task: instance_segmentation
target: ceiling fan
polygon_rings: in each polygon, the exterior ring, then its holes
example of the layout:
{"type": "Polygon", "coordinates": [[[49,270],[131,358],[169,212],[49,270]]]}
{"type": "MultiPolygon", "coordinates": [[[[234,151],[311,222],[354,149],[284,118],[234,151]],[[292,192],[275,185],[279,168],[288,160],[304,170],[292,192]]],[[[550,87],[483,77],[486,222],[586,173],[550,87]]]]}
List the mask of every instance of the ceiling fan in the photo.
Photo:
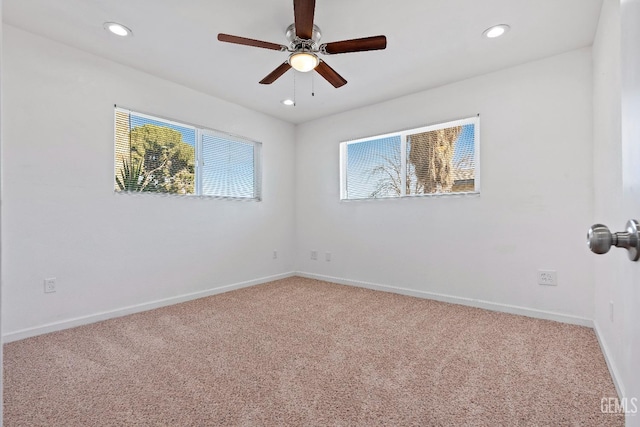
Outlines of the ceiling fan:
{"type": "Polygon", "coordinates": [[[290,52],[289,58],[258,83],[265,84],[271,84],[291,68],[303,72],[314,70],[337,89],[348,82],[323,60],[318,57],[319,53],[326,55],[373,50],[381,50],[386,48],[386,39],[384,35],[319,44],[321,36],[321,31],[314,23],[315,0],[294,0],[294,23],[287,28],[285,36],[290,41],[289,46],[221,33],[217,35],[219,41],[274,50],[290,52]]]}

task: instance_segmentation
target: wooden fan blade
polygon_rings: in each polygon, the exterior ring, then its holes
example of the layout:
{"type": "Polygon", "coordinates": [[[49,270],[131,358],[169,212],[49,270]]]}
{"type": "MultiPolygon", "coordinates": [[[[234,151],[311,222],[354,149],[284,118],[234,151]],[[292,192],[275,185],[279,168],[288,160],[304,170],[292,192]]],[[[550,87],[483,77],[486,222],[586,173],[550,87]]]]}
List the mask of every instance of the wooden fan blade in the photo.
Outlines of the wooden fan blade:
{"type": "Polygon", "coordinates": [[[308,40],[312,39],[312,38],[315,4],[315,0],[294,0],[294,24],[297,37],[308,40]]]}
{"type": "Polygon", "coordinates": [[[340,41],[322,44],[320,47],[321,52],[329,54],[336,54],[352,52],[356,52],[374,50],[381,50],[386,48],[387,42],[386,38],[383,34],[379,36],[375,36],[363,38],[340,41]]]}
{"type": "Polygon", "coordinates": [[[262,48],[274,50],[283,51],[287,50],[287,46],[277,44],[248,38],[236,36],[220,33],[218,36],[218,41],[225,42],[262,48]]]}
{"type": "Polygon", "coordinates": [[[292,67],[287,63],[289,62],[285,62],[282,64],[273,71],[259,82],[261,84],[271,84],[292,67]]]}
{"type": "Polygon", "coordinates": [[[318,65],[315,69],[320,75],[336,88],[338,88],[346,84],[347,81],[328,65],[324,61],[320,61],[318,65]]]}

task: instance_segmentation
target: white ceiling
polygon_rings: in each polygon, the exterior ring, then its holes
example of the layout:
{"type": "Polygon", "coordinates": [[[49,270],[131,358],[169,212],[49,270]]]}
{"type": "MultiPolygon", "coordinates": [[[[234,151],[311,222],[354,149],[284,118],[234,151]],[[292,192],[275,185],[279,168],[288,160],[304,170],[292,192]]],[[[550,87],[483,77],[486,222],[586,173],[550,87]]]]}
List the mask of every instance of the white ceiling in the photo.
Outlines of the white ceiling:
{"type": "Polygon", "coordinates": [[[383,34],[388,40],[387,50],[323,56],[327,63],[348,80],[348,84],[337,90],[315,73],[299,73],[291,70],[270,86],[257,83],[286,59],[288,53],[218,42],[216,36],[221,32],[287,45],[283,30],[293,22],[293,0],[3,0],[3,18],[6,23],[147,72],[197,90],[294,123],[298,123],[411,93],[592,44],[599,16],[602,0],[392,0],[374,2],[369,0],[316,0],[315,24],[322,28],[322,43],[383,34]],[[133,30],[134,37],[123,39],[109,34],[102,28],[105,21],[120,22],[133,30]],[[490,40],[480,36],[486,28],[499,23],[510,24],[512,30],[501,38],[490,40]],[[294,95],[294,74],[297,106],[287,107],[279,102],[294,95]],[[315,88],[315,96],[311,97],[312,83],[315,88]]]}

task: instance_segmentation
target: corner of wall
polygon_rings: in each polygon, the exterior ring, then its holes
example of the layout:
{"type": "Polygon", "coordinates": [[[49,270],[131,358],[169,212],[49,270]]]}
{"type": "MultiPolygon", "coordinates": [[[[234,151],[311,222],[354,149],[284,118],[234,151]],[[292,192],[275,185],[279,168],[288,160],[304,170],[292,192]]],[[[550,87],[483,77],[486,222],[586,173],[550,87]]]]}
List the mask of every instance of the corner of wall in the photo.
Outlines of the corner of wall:
{"type": "Polygon", "coordinates": [[[625,388],[620,374],[615,363],[613,355],[605,341],[598,323],[596,319],[593,322],[593,328],[599,344],[604,356],[605,361],[619,397],[623,397],[626,396],[625,392],[625,388]]]}

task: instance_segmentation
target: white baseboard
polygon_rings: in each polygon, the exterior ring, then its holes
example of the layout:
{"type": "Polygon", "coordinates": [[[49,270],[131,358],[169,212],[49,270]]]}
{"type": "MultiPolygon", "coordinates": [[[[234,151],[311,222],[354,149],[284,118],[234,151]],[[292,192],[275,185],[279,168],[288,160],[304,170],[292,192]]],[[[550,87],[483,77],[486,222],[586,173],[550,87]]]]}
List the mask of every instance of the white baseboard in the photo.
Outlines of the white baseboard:
{"type": "Polygon", "coordinates": [[[625,391],[624,385],[622,382],[621,377],[612,356],[608,346],[604,340],[599,327],[597,321],[594,320],[594,331],[605,359],[608,368],[611,376],[619,398],[623,398],[626,396],[625,391]]]}
{"type": "MultiPolygon", "coordinates": [[[[346,279],[303,272],[288,272],[280,274],[218,287],[196,292],[134,305],[84,316],[68,319],[6,333],[2,335],[3,342],[7,343],[43,334],[110,319],[196,299],[294,276],[298,276],[347,285],[429,299],[508,313],[590,327],[594,326],[593,321],[590,319],[559,313],[485,301],[436,293],[346,279]]],[[[609,364],[609,360],[601,339],[596,330],[597,335],[609,364]]],[[[616,376],[609,366],[615,381],[616,376]]],[[[616,388],[620,384],[616,383],[616,388]]]]}
{"type": "Polygon", "coordinates": [[[294,276],[294,271],[280,274],[232,284],[158,300],[124,307],[116,309],[50,323],[7,333],[2,335],[3,344],[43,334],[88,324],[119,317],[192,300],[273,281],[294,276]]]}
{"type": "Polygon", "coordinates": [[[593,320],[576,316],[560,313],[517,306],[449,295],[385,285],[353,280],[303,272],[296,272],[297,276],[320,280],[339,284],[348,285],[370,289],[435,300],[450,303],[457,304],[501,312],[554,321],[588,327],[593,327],[593,320]]]}

